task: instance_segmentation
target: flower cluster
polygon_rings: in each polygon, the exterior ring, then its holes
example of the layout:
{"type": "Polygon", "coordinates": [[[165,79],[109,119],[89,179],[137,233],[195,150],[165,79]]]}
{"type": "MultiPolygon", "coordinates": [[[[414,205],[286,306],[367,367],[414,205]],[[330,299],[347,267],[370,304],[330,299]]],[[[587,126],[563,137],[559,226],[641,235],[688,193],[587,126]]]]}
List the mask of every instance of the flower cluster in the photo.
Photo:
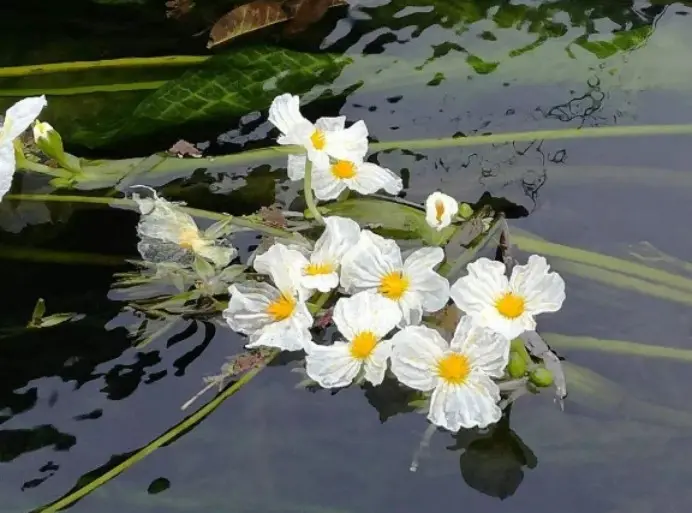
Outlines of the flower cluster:
{"type": "MultiPolygon", "coordinates": [[[[309,377],[324,388],[344,387],[363,380],[379,386],[389,370],[402,384],[430,395],[429,421],[454,432],[462,428],[483,427],[498,421],[501,415],[499,380],[505,376],[512,339],[536,327],[534,315],[559,310],[565,297],[564,282],[558,274],[551,272],[545,258],[531,255],[526,265],[515,266],[509,279],[503,263],[481,258],[467,266],[468,274],[451,285],[437,270],[446,256],[440,247],[422,247],[404,257],[398,243],[367,230],[348,218],[333,216],[324,218],[325,228],[311,251],[277,242],[254,259],[254,270],[267,279],[235,283],[229,287],[230,301],[223,314],[230,328],[250,337],[248,347],[269,347],[290,351],[305,351],[305,369],[309,377]],[[337,292],[339,297],[333,308],[332,319],[342,338],[329,346],[314,342],[310,331],[314,323],[308,304],[311,297],[337,292]],[[423,324],[424,316],[442,310],[451,299],[465,315],[460,319],[451,342],[445,341],[438,331],[423,324]]],[[[313,124],[301,115],[296,96],[280,95],[271,106],[269,119],[282,133],[277,142],[302,147],[302,153],[289,156],[288,173],[293,180],[303,178],[312,164],[314,173],[313,191],[318,199],[336,199],[345,188],[367,195],[382,189],[394,195],[401,190],[401,180],[390,171],[363,160],[367,151],[367,130],[362,120],[345,129],[345,118],[322,118],[313,124]]],[[[456,221],[459,204],[450,196],[437,192],[430,195],[425,206],[427,224],[438,231],[456,221]]]]}

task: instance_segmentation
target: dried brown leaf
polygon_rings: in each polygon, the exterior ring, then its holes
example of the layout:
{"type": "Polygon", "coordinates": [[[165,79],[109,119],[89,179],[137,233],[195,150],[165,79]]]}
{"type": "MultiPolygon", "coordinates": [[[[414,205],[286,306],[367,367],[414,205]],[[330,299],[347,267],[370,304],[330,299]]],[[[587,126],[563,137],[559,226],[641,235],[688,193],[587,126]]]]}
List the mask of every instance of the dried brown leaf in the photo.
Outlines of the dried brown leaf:
{"type": "Polygon", "coordinates": [[[271,0],[256,0],[250,3],[238,7],[221,17],[213,26],[210,32],[210,38],[206,48],[211,48],[241,35],[267,27],[290,19],[282,6],[282,2],[271,0]]]}
{"type": "Polygon", "coordinates": [[[287,228],[287,221],[280,209],[273,205],[269,207],[261,207],[259,214],[263,221],[268,225],[280,228],[287,228]]]}
{"type": "Polygon", "coordinates": [[[176,156],[180,158],[187,156],[194,157],[198,158],[202,156],[201,151],[192,144],[185,140],[181,139],[169,148],[168,153],[176,156]]]}
{"type": "Polygon", "coordinates": [[[206,48],[212,48],[242,35],[293,19],[290,25],[286,29],[286,33],[298,33],[323,17],[326,11],[331,7],[347,5],[346,0],[291,0],[284,2],[273,0],[256,0],[247,4],[238,7],[223,16],[215,23],[210,32],[210,38],[206,48]]]}
{"type": "Polygon", "coordinates": [[[192,0],[169,0],[165,2],[166,8],[166,17],[171,18],[177,19],[189,13],[195,6],[195,2],[192,0]]]}
{"type": "Polygon", "coordinates": [[[329,8],[348,4],[343,0],[289,0],[286,4],[287,9],[292,18],[286,26],[283,34],[290,35],[304,31],[312,24],[320,20],[326,13],[329,8]]]}

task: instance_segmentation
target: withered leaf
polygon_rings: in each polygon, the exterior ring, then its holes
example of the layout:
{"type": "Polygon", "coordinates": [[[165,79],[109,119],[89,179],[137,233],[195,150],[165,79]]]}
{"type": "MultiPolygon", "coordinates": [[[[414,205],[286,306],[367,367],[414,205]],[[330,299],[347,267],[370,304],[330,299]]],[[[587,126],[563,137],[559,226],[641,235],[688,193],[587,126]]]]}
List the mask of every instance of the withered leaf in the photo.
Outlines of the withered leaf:
{"type": "Polygon", "coordinates": [[[180,158],[187,156],[194,157],[198,158],[202,156],[201,151],[192,144],[185,140],[181,139],[169,148],[168,153],[176,156],[180,158]]]}
{"type": "Polygon", "coordinates": [[[287,228],[287,223],[286,219],[280,209],[275,205],[268,207],[261,207],[259,214],[263,221],[269,225],[274,226],[280,228],[287,228]]]}
{"type": "Polygon", "coordinates": [[[166,17],[171,18],[177,19],[187,14],[194,8],[195,4],[194,0],[169,0],[165,2],[166,8],[166,17]]]}
{"type": "Polygon", "coordinates": [[[328,8],[347,4],[346,0],[290,0],[286,2],[274,0],[256,0],[234,9],[219,19],[213,26],[210,32],[210,38],[207,44],[207,48],[212,48],[220,44],[225,43],[239,36],[289,20],[295,19],[295,25],[292,29],[287,28],[287,33],[295,33],[303,30],[312,23],[322,18],[328,8]]]}
{"type": "Polygon", "coordinates": [[[286,4],[287,9],[292,18],[286,26],[284,30],[284,34],[289,35],[298,33],[305,30],[312,24],[320,20],[326,13],[329,8],[340,5],[346,5],[345,0],[288,0],[286,4]]]}

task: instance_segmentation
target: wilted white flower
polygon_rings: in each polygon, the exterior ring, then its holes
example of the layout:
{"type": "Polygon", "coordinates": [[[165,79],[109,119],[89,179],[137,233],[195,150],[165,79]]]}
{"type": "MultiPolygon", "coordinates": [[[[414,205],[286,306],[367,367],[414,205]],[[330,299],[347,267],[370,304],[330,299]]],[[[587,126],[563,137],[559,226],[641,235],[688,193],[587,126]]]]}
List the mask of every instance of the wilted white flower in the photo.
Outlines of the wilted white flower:
{"type": "Polygon", "coordinates": [[[299,107],[299,97],[289,94],[282,94],[274,99],[269,110],[269,121],[280,130],[282,134],[276,141],[281,145],[299,145],[305,149],[306,155],[290,155],[288,159],[288,175],[291,180],[300,180],[304,176],[306,161],[306,156],[314,164],[321,167],[329,167],[329,157],[337,159],[362,159],[367,151],[367,141],[368,131],[363,121],[359,121],[345,129],[345,116],[320,118],[314,124],[302,116],[299,107]]]}
{"type": "Polygon", "coordinates": [[[0,130],[0,201],[9,190],[11,185],[16,166],[15,151],[13,141],[27,129],[36,119],[43,108],[47,104],[45,96],[25,98],[16,103],[6,111],[4,120],[0,130]]]}
{"type": "Polygon", "coordinates": [[[364,162],[355,156],[347,159],[337,160],[331,163],[316,163],[313,170],[312,185],[316,197],[321,200],[328,200],[337,198],[344,190],[350,189],[362,194],[372,194],[382,189],[390,194],[395,195],[401,191],[403,186],[401,179],[390,170],[369,162],[364,162]]]}
{"type": "Polygon", "coordinates": [[[336,216],[325,217],[325,230],[316,242],[313,250],[303,268],[303,276],[301,282],[305,288],[326,292],[337,287],[339,283],[339,272],[343,255],[358,242],[360,231],[359,224],[350,219],[336,216]]]}
{"type": "Polygon", "coordinates": [[[426,392],[432,391],[428,419],[434,424],[454,432],[462,428],[485,427],[498,421],[502,415],[497,403],[500,399],[499,387],[491,378],[501,378],[508,363],[510,342],[499,334],[476,325],[470,317],[464,316],[460,320],[451,343],[447,343],[436,330],[423,326],[409,326],[392,336],[392,371],[400,382],[412,388],[426,392]]]}
{"type": "Polygon", "coordinates": [[[459,205],[455,199],[447,195],[440,192],[434,192],[427,197],[426,204],[426,221],[428,225],[439,231],[451,224],[453,218],[457,213],[459,209],[459,205]]]}
{"type": "Polygon", "coordinates": [[[138,249],[143,259],[154,262],[174,261],[180,263],[187,263],[195,254],[212,262],[218,267],[225,267],[237,254],[237,250],[231,246],[215,238],[206,236],[200,231],[193,218],[188,214],[181,210],[179,206],[155,195],[151,198],[143,198],[134,193],[133,199],[137,204],[141,214],[140,220],[137,227],[137,232],[140,238],[138,249]]]}
{"type": "Polygon", "coordinates": [[[223,315],[226,321],[232,329],[249,336],[250,340],[246,347],[251,348],[265,346],[290,351],[303,350],[311,341],[310,328],[314,322],[305,302],[305,290],[300,283],[302,266],[305,258],[300,252],[288,248],[282,244],[274,244],[268,251],[255,258],[254,267],[258,272],[271,276],[274,285],[263,282],[251,281],[233,284],[229,288],[230,298],[228,308],[224,310],[223,315]]]}
{"type": "Polygon", "coordinates": [[[536,326],[534,316],[540,313],[559,311],[565,298],[565,284],[559,273],[549,272],[550,267],[545,258],[535,255],[529,257],[527,265],[518,265],[514,267],[510,279],[505,275],[506,269],[504,263],[481,258],[467,266],[468,275],[459,279],[451,288],[451,296],[457,306],[473,318],[476,323],[496,331],[511,340],[527,331],[534,330],[536,326]]]}
{"type": "Polygon", "coordinates": [[[400,249],[395,241],[386,239],[369,231],[364,230],[355,246],[343,257],[341,271],[341,283],[347,292],[353,294],[365,290],[373,289],[387,299],[397,303],[401,309],[403,317],[402,324],[417,324],[421,322],[423,312],[434,312],[444,307],[449,299],[449,284],[447,280],[432,269],[444,259],[444,251],[438,247],[427,247],[416,250],[403,263],[400,249]]]}
{"type": "Polygon", "coordinates": [[[387,361],[391,353],[391,340],[381,340],[394,328],[401,318],[401,313],[396,304],[373,292],[363,292],[349,298],[342,298],[336,304],[333,315],[333,320],[346,341],[338,341],[328,347],[311,343],[306,347],[306,370],[309,377],[325,388],[347,387],[362,371],[365,380],[375,385],[379,385],[383,381],[387,367],[387,361]]]}

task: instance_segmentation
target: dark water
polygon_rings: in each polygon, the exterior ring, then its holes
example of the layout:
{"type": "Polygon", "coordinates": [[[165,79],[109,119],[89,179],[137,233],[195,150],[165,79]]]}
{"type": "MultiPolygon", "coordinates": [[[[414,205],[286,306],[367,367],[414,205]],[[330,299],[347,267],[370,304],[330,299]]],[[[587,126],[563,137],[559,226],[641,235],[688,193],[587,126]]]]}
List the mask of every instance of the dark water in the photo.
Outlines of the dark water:
{"type": "MultiPolygon", "coordinates": [[[[0,79],[0,101],[9,104],[25,89],[50,89],[48,118],[63,134],[70,149],[80,155],[120,158],[161,152],[182,136],[194,143],[208,142],[207,154],[222,155],[273,144],[265,117],[279,68],[248,78],[228,75],[226,59],[266,44],[296,55],[318,51],[311,79],[289,76],[290,90],[308,94],[310,116],[345,114],[350,121],[365,119],[374,140],[384,141],[573,127],[688,123],[692,119],[691,8],[682,3],[564,1],[515,3],[480,1],[385,0],[329,12],[323,20],[293,39],[270,29],[216,51],[216,69],[198,78],[187,68],[48,75],[0,79]],[[244,80],[266,80],[266,94],[253,91],[253,104],[244,111],[227,98],[206,98],[213,107],[194,117],[185,98],[168,110],[152,96],[193,74],[187,88],[212,80],[246,87],[244,80]],[[332,66],[319,60],[344,54],[353,61],[332,66]],[[128,91],[128,84],[162,83],[128,91]],[[106,84],[122,84],[121,91],[103,91],[106,84]]],[[[422,416],[398,411],[393,390],[306,391],[294,388],[300,379],[287,359],[268,368],[197,426],[71,507],[73,511],[291,512],[295,513],[461,511],[656,513],[687,511],[692,437],[689,363],[571,348],[557,349],[567,361],[597,372],[626,393],[609,404],[604,389],[569,394],[563,413],[548,393],[520,400],[493,436],[435,434],[416,474],[408,470],[427,423],[422,416]]],[[[124,259],[136,257],[135,213],[78,205],[4,202],[0,213],[3,305],[0,328],[22,328],[39,296],[45,299],[50,312],[84,313],[82,320],[39,331],[20,330],[0,343],[0,511],[27,512],[49,503],[154,439],[186,416],[179,409],[244,341],[217,324],[181,319],[169,333],[138,349],[127,332],[137,319],[109,294],[115,272],[131,269],[124,259]],[[113,256],[106,263],[52,264],[48,251],[81,252],[113,256]],[[31,257],[13,257],[7,248],[24,248],[31,257]]],[[[553,242],[622,257],[645,240],[667,254],[689,261],[692,175],[688,172],[690,137],[653,135],[646,137],[555,140],[448,149],[380,152],[376,160],[405,176],[406,199],[421,201],[435,187],[471,203],[486,191],[519,205],[511,225],[553,242]]],[[[166,19],[162,1],[138,5],[102,5],[76,1],[64,9],[38,2],[16,2],[2,17],[3,66],[155,55],[207,55],[204,36],[193,36],[230,7],[228,3],[200,1],[187,18],[166,19]]],[[[566,273],[568,299],[561,313],[541,319],[542,332],[687,348],[692,345],[690,306],[566,273]]],[[[289,206],[301,188],[286,179],[283,158],[268,161],[184,169],[169,173],[144,173],[137,179],[195,207],[244,214],[275,202],[289,206]]],[[[51,192],[43,178],[19,174],[13,192],[51,192]]],[[[242,253],[258,241],[249,235],[238,242],[242,253]]]]}

